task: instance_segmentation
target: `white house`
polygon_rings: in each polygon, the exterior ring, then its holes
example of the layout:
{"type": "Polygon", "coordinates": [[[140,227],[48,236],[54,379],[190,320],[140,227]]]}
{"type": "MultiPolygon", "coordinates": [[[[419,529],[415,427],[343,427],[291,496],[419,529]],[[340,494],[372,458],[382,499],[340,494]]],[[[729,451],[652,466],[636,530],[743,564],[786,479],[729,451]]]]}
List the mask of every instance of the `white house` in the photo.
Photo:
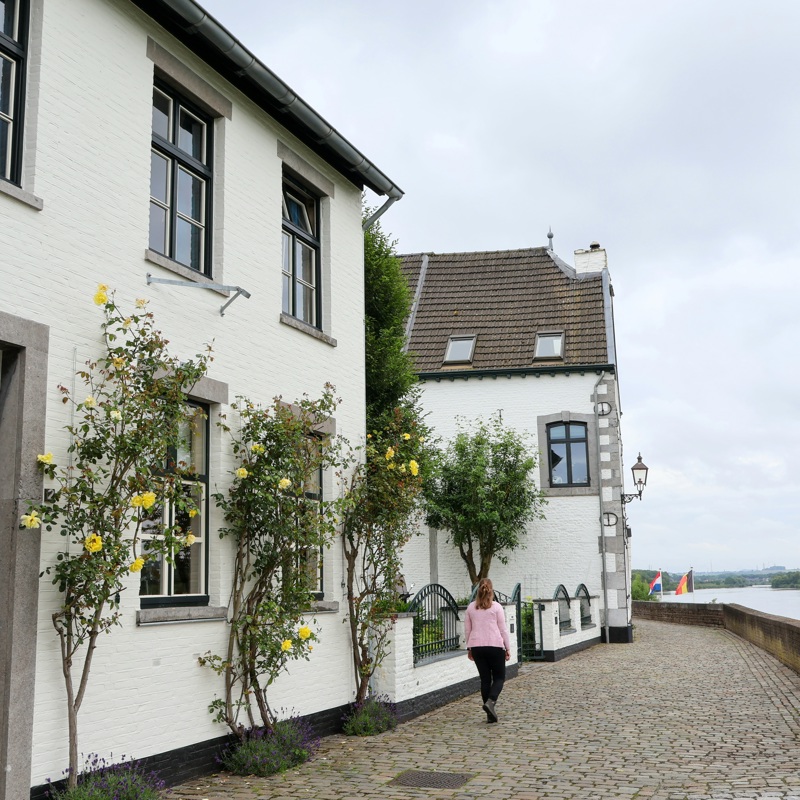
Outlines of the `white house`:
{"type": "MultiPolygon", "coordinates": [[[[363,434],[365,415],[363,304],[362,190],[367,188],[391,202],[403,196],[395,184],[194,1],[184,0],[0,0],[0,352],[0,767],[0,800],[39,796],[47,778],[59,779],[67,764],[66,702],[56,635],[50,618],[60,598],[41,570],[53,561],[64,540],[55,533],[19,529],[20,514],[48,488],[36,466],[37,454],[51,451],[59,464],[67,460],[69,411],[60,401],[57,384],[70,385],[77,367],[101,352],[100,312],[91,300],[99,282],[109,285],[122,305],[145,297],[174,353],[191,356],[212,341],[216,359],[191,398],[209,414],[202,451],[207,492],[226,488],[232,466],[230,451],[215,422],[238,394],[267,405],[275,397],[319,396],[327,380],[342,399],[336,415],[336,430],[356,442],[363,434]]],[[[219,540],[220,512],[207,502],[193,551],[193,580],[184,584],[173,575],[132,574],[122,598],[122,626],[100,641],[80,720],[82,753],[147,755],[178,778],[212,766],[211,755],[226,731],[213,722],[206,706],[220,691],[219,677],[197,663],[203,652],[224,652],[231,559],[230,543],[219,540]]],[[[334,546],[324,555],[317,618],[322,637],[309,662],[300,661],[275,685],[274,707],[335,724],[355,693],[347,628],[343,625],[342,554],[334,546]]],[[[326,475],[324,491],[332,491],[333,478],[326,475]]]]}
{"type": "MultiPolygon", "coordinates": [[[[624,513],[619,394],[611,285],[605,251],[595,244],[575,253],[575,267],[567,265],[549,247],[509,251],[406,255],[402,260],[415,298],[408,324],[409,345],[423,384],[422,405],[436,434],[446,441],[457,433],[459,417],[463,423],[501,413],[504,424],[527,434],[540,455],[537,482],[547,496],[546,520],[530,523],[524,546],[511,554],[507,565],[494,561],[490,573],[495,589],[509,595],[518,582],[522,593],[543,611],[542,629],[536,632],[538,656],[555,659],[608,637],[611,642],[630,642],[630,568],[629,535],[624,513]]],[[[447,540],[447,532],[423,529],[424,535],[411,540],[403,557],[407,584],[441,583],[457,598],[470,595],[468,572],[457,550],[447,540]]]]}

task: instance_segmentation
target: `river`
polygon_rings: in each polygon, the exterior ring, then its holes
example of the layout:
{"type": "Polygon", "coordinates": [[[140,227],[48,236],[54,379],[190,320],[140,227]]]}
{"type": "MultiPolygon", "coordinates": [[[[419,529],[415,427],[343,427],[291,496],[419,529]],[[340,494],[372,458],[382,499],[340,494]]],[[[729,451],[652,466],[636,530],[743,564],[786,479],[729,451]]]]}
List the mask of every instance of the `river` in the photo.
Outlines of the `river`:
{"type": "Polygon", "coordinates": [[[712,602],[725,603],[735,603],[756,610],[771,614],[800,620],[800,589],[773,589],[768,586],[752,586],[754,587],[734,588],[698,589],[694,593],[677,596],[665,593],[663,598],[665,602],[708,603],[712,602]]]}

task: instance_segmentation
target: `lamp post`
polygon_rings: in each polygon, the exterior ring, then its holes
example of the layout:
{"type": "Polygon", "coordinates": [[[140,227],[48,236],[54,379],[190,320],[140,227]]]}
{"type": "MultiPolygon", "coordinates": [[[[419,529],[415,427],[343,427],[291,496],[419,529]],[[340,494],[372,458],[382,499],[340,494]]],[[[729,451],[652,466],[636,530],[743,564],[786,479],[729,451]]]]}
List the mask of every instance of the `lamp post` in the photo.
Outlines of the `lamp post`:
{"type": "Polygon", "coordinates": [[[641,453],[639,453],[637,461],[631,469],[636,490],[636,493],[626,494],[622,494],[621,499],[623,504],[628,503],[635,499],[641,500],[642,492],[646,485],[648,474],[648,467],[643,463],[641,453]]]}

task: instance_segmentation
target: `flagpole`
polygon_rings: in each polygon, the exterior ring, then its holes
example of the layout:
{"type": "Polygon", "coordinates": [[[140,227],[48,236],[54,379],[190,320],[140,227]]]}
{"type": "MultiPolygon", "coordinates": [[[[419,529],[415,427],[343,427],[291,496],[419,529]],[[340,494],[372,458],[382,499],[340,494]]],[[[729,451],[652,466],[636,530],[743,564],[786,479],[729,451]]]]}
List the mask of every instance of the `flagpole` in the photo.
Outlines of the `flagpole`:
{"type": "Polygon", "coordinates": [[[660,601],[663,602],[663,585],[664,581],[663,574],[663,569],[659,568],[659,575],[661,576],[660,589],[660,601]]]}

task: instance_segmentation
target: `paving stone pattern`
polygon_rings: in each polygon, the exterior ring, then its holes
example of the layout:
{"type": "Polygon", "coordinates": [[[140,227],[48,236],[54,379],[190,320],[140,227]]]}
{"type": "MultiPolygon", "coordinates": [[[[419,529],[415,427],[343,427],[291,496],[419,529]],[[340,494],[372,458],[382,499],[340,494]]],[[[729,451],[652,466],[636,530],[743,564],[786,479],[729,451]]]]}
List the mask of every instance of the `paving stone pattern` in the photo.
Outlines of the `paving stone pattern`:
{"type": "Polygon", "coordinates": [[[218,775],[173,789],[170,800],[332,800],[444,798],[448,800],[550,800],[618,798],[657,800],[732,800],[742,798],[779,798],[800,800],[800,677],[761,650],[724,630],[637,620],[633,645],[596,646],[557,663],[524,664],[517,679],[507,683],[497,707],[501,722],[487,726],[478,695],[457,701],[400,726],[397,730],[372,738],[327,737],[315,759],[290,772],[264,779],[218,775]],[[459,789],[421,789],[387,784],[408,769],[470,773],[475,776],[459,789]]]}

